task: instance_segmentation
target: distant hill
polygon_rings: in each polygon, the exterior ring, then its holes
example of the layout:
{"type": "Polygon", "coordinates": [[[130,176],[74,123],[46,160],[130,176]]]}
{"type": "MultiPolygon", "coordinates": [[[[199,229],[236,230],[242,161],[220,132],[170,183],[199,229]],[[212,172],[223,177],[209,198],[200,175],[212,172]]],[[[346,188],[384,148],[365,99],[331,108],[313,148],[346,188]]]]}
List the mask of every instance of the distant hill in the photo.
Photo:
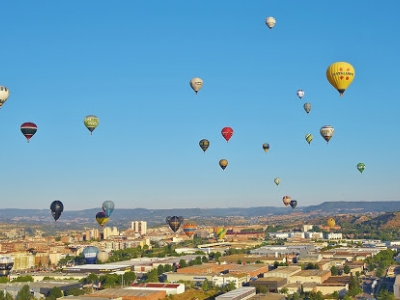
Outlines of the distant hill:
{"type": "MultiPolygon", "coordinates": [[[[111,217],[108,226],[114,226],[134,220],[143,220],[147,221],[151,224],[164,224],[166,216],[175,215],[196,219],[211,218],[223,218],[231,216],[242,216],[246,218],[256,216],[260,216],[283,215],[293,211],[290,207],[285,207],[259,207],[237,208],[232,207],[207,209],[201,208],[159,209],[146,209],[142,208],[126,209],[128,208],[120,209],[116,208],[111,217]]],[[[307,214],[316,214],[320,216],[343,214],[358,214],[400,211],[400,201],[349,202],[343,201],[338,202],[325,202],[318,205],[308,206],[302,207],[300,202],[295,210],[300,213],[307,214]]],[[[0,209],[0,219],[7,222],[11,221],[15,222],[22,221],[26,222],[43,223],[54,222],[50,214],[50,211],[45,209],[0,209]]],[[[94,208],[77,211],[65,211],[57,223],[66,223],[93,224],[95,216],[99,209],[94,208]]],[[[395,219],[392,224],[400,224],[395,219]]],[[[359,223],[365,220],[358,220],[359,223]]]]}

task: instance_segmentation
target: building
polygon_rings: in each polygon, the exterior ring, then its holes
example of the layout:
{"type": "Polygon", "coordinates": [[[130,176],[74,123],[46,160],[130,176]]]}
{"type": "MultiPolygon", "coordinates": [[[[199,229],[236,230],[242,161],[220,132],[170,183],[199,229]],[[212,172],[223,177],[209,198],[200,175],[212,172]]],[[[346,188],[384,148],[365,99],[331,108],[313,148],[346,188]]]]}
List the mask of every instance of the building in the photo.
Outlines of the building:
{"type": "Polygon", "coordinates": [[[395,296],[397,300],[398,299],[400,298],[400,275],[397,275],[395,281],[395,282],[393,286],[394,296],[395,296]]]}
{"type": "Polygon", "coordinates": [[[249,300],[286,300],[285,295],[284,295],[277,293],[269,293],[267,294],[256,294],[256,295],[249,298],[249,300]]]}
{"type": "Polygon", "coordinates": [[[92,240],[96,240],[100,239],[100,234],[98,229],[91,228],[93,229],[86,229],[84,235],[84,240],[88,241],[92,240]]]}
{"type": "Polygon", "coordinates": [[[291,266],[287,267],[279,267],[264,274],[264,277],[276,277],[285,278],[290,282],[291,275],[292,276],[296,274],[296,273],[301,272],[301,267],[299,266],[291,266]]]}
{"type": "Polygon", "coordinates": [[[325,239],[332,240],[340,240],[344,237],[342,237],[342,233],[328,233],[324,234],[325,239]]]}
{"type": "Polygon", "coordinates": [[[294,274],[294,275],[290,276],[289,281],[292,282],[299,282],[303,283],[308,282],[321,284],[331,276],[331,271],[329,270],[314,270],[310,269],[312,270],[303,270],[294,274]]]}
{"type": "Polygon", "coordinates": [[[265,286],[268,292],[277,292],[285,285],[286,285],[288,280],[286,278],[278,277],[267,277],[263,278],[259,278],[256,280],[248,282],[250,286],[254,287],[261,286],[265,286]]]}
{"type": "Polygon", "coordinates": [[[145,221],[135,221],[131,222],[131,229],[136,233],[140,233],[138,234],[143,235],[147,234],[147,222],[145,221]]]}
{"type": "Polygon", "coordinates": [[[174,284],[158,283],[134,283],[129,287],[125,289],[134,290],[144,290],[157,291],[161,290],[165,291],[167,295],[180,294],[181,294],[185,292],[185,285],[181,283],[174,284]]]}
{"type": "Polygon", "coordinates": [[[108,227],[104,227],[103,232],[103,239],[108,239],[112,236],[119,236],[119,232],[117,228],[118,227],[112,227],[114,228],[108,227]]]}
{"type": "Polygon", "coordinates": [[[237,289],[236,289],[216,297],[215,296],[215,300],[246,300],[251,298],[251,297],[256,295],[256,288],[254,287],[242,287],[237,289]]]}
{"type": "Polygon", "coordinates": [[[313,229],[313,225],[303,225],[303,231],[306,232],[311,231],[313,229]]]}
{"type": "Polygon", "coordinates": [[[124,300],[155,300],[164,299],[166,296],[166,292],[163,290],[140,290],[124,289],[108,288],[110,289],[98,290],[93,293],[85,295],[85,298],[90,299],[89,297],[100,298],[98,297],[104,298],[115,299],[120,297],[124,300]]]}

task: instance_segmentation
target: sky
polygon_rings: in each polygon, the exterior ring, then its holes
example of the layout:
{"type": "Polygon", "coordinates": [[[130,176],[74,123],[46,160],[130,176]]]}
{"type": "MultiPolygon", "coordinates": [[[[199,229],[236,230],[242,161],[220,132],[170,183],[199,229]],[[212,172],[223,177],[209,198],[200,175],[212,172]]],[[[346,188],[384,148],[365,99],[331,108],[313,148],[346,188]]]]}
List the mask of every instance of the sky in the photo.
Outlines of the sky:
{"type": "Polygon", "coordinates": [[[1,169],[0,208],[48,208],[53,200],[62,200],[65,211],[99,207],[105,199],[114,201],[116,208],[192,208],[282,206],[282,197],[287,195],[298,201],[298,207],[319,204],[326,201],[363,201],[400,200],[398,169],[400,165],[399,102],[400,1],[332,1],[228,1],[161,1],[27,1],[7,1],[2,4],[2,35],[0,85],[10,88],[10,96],[0,111],[1,169]],[[342,97],[327,81],[325,73],[328,66],[337,61],[350,62],[355,68],[355,79],[342,97]],[[37,123],[38,130],[28,144],[19,126],[27,121],[37,123]],[[83,123],[84,116],[95,114],[101,122],[91,135],[83,123]],[[318,131],[324,125],[332,125],[336,131],[328,145],[318,131]],[[201,77],[205,84],[196,96],[188,83],[192,77],[201,77]],[[231,126],[235,132],[228,144],[222,136],[221,128],[231,126]],[[198,144],[201,139],[209,139],[210,146],[204,154],[198,144]],[[264,23],[269,15],[277,20],[272,31],[264,23]],[[228,167],[223,172],[218,163],[223,157],[229,161],[228,167]],[[366,168],[362,175],[356,168],[358,162],[365,162],[366,168]],[[313,105],[308,116],[303,109],[305,101],[313,105]],[[307,132],[314,136],[310,146],[304,139],[307,132]],[[302,100],[296,96],[298,88],[306,92],[302,100]],[[270,152],[264,153],[262,143],[270,143],[270,152]],[[277,187],[272,181],[279,176],[282,182],[277,187]]]}

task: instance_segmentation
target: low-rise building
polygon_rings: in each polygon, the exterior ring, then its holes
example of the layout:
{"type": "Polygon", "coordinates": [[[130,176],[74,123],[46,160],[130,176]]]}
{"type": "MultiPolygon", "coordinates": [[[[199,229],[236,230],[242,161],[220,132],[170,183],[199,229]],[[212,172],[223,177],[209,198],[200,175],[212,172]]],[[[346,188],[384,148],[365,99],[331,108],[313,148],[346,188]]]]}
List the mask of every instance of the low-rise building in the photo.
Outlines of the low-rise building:
{"type": "Polygon", "coordinates": [[[289,278],[289,282],[300,282],[302,283],[309,282],[321,284],[322,283],[331,276],[331,271],[329,270],[303,270],[301,271],[296,273],[289,278]]]}
{"type": "Polygon", "coordinates": [[[215,300],[241,300],[250,299],[250,297],[256,295],[256,288],[254,287],[242,287],[237,289],[236,289],[221,295],[215,297],[215,300]]]}
{"type": "Polygon", "coordinates": [[[299,266],[289,266],[287,267],[279,267],[275,269],[268,272],[264,273],[264,277],[277,277],[286,278],[290,283],[289,278],[292,276],[297,273],[301,271],[301,267],[299,266]]]}
{"type": "Polygon", "coordinates": [[[167,295],[180,294],[184,293],[185,291],[185,285],[180,283],[181,284],[161,283],[134,283],[129,287],[128,287],[124,289],[135,290],[143,290],[158,291],[162,290],[166,292],[167,295]]]}
{"type": "Polygon", "coordinates": [[[263,278],[258,278],[257,280],[251,281],[250,280],[249,285],[255,287],[259,286],[263,286],[266,287],[267,291],[270,292],[278,292],[283,286],[287,284],[287,280],[286,278],[278,277],[267,277],[263,278]]]}

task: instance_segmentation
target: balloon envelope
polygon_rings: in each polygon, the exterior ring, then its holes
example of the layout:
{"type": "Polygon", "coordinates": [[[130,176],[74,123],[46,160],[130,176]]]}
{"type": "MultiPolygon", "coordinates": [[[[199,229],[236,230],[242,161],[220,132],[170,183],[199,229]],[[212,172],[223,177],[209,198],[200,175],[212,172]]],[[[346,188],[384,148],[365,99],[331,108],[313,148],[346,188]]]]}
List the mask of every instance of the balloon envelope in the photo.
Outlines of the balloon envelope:
{"type": "Polygon", "coordinates": [[[192,78],[190,81],[190,85],[192,89],[193,89],[196,94],[197,94],[200,89],[202,88],[203,84],[203,80],[200,78],[199,78],[195,77],[197,78],[192,78]]]}
{"type": "Polygon", "coordinates": [[[309,145],[310,145],[311,142],[313,138],[314,137],[310,134],[306,134],[305,137],[306,140],[309,145]]]}
{"type": "Polygon", "coordinates": [[[358,163],[357,166],[358,171],[361,173],[364,171],[366,167],[364,163],[358,163]]]}
{"type": "Polygon", "coordinates": [[[274,183],[278,186],[280,183],[280,178],[278,177],[274,179],[274,183]]]}
{"type": "Polygon", "coordinates": [[[99,250],[97,247],[91,246],[87,246],[82,252],[84,259],[86,264],[95,264],[97,260],[97,256],[99,252],[99,250]]]}
{"type": "Polygon", "coordinates": [[[106,216],[106,217],[110,217],[113,211],[115,206],[113,201],[107,200],[108,201],[104,201],[102,205],[102,209],[106,216]]]}
{"type": "Polygon", "coordinates": [[[14,261],[12,257],[10,256],[0,256],[0,277],[7,276],[8,276],[12,269],[14,265],[14,261]]]}
{"type": "Polygon", "coordinates": [[[28,142],[37,131],[37,127],[35,123],[31,122],[26,122],[21,125],[20,129],[23,135],[24,135],[28,142]]]}
{"type": "Polygon", "coordinates": [[[333,127],[329,125],[324,125],[326,126],[321,127],[320,132],[321,135],[325,140],[328,143],[332,137],[334,133],[334,129],[333,127]]]}
{"type": "Polygon", "coordinates": [[[192,222],[188,223],[185,223],[183,227],[183,230],[188,237],[192,237],[194,234],[197,228],[196,224],[192,222]]]}
{"type": "Polygon", "coordinates": [[[291,201],[291,197],[289,196],[284,196],[282,200],[285,206],[287,207],[290,203],[291,201]]]}
{"type": "Polygon", "coordinates": [[[229,142],[230,138],[233,136],[233,132],[234,132],[232,128],[230,127],[224,127],[221,131],[222,136],[224,137],[227,142],[229,142]]]}
{"type": "Polygon", "coordinates": [[[109,219],[103,211],[96,213],[96,220],[101,227],[102,227],[107,223],[109,219]]]}
{"type": "Polygon", "coordinates": [[[307,114],[311,111],[311,104],[309,103],[305,103],[303,106],[303,107],[307,114]]]}
{"type": "Polygon", "coordinates": [[[355,76],[355,71],[352,65],[346,62],[335,62],[328,67],[326,71],[326,75],[327,79],[332,86],[337,89],[341,97],[342,97],[345,91],[353,81],[355,76]]]}
{"type": "Polygon", "coordinates": [[[267,17],[265,21],[265,22],[268,27],[268,28],[272,29],[275,26],[276,22],[275,18],[273,17],[267,17]]]}
{"type": "Polygon", "coordinates": [[[291,200],[290,202],[290,206],[294,209],[297,205],[297,200],[291,200]]]}
{"type": "Polygon", "coordinates": [[[223,227],[217,227],[215,230],[215,234],[218,240],[223,240],[226,234],[226,229],[223,227]]]}
{"type": "Polygon", "coordinates": [[[208,148],[210,144],[210,142],[206,139],[202,139],[199,143],[199,145],[204,152],[206,152],[206,151],[208,148]]]}
{"type": "Polygon", "coordinates": [[[166,222],[174,233],[178,230],[182,223],[183,223],[184,219],[182,216],[169,216],[166,218],[166,222]]]}
{"type": "Polygon", "coordinates": [[[306,93],[302,90],[298,90],[297,93],[297,95],[301,100],[302,98],[305,94],[306,93]]]}
{"type": "Polygon", "coordinates": [[[56,221],[60,218],[61,214],[63,211],[64,207],[62,202],[58,200],[56,200],[52,202],[50,206],[51,213],[55,221],[56,221]]]}
{"type": "Polygon", "coordinates": [[[265,142],[262,146],[263,150],[267,153],[268,152],[270,148],[270,144],[266,143],[265,142]]]}
{"type": "Polygon", "coordinates": [[[336,223],[334,219],[333,218],[329,218],[327,222],[327,224],[330,228],[334,227],[336,223]]]}
{"type": "Polygon", "coordinates": [[[88,130],[92,133],[94,130],[99,124],[99,120],[96,116],[92,115],[89,115],[84,118],[84,124],[88,130]]]}
{"type": "Polygon", "coordinates": [[[7,100],[9,96],[10,92],[8,88],[4,86],[0,86],[0,109],[2,106],[7,100]]]}
{"type": "Polygon", "coordinates": [[[228,165],[228,161],[225,159],[221,159],[219,162],[220,167],[224,170],[225,170],[225,169],[228,165]]]}

